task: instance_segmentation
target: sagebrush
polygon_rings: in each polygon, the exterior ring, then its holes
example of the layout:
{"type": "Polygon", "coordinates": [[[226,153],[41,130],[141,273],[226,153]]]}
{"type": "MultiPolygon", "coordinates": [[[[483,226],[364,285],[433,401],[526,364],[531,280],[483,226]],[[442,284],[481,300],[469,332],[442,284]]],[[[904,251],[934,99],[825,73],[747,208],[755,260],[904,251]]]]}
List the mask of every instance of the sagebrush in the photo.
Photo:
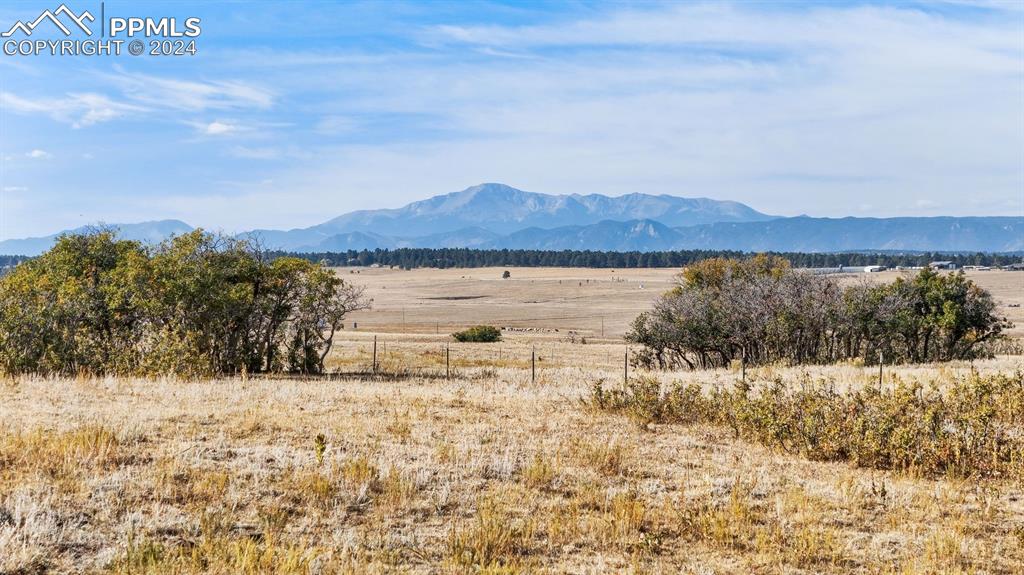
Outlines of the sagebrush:
{"type": "Polygon", "coordinates": [[[944,389],[900,382],[889,388],[873,385],[842,394],[828,380],[783,383],[783,379],[704,391],[695,384],[664,387],[653,378],[633,378],[623,389],[610,389],[600,382],[594,385],[588,403],[600,409],[624,413],[644,426],[651,423],[705,423],[730,427],[736,436],[787,452],[820,461],[846,461],[861,467],[893,470],[924,476],[1024,478],[1024,376],[1019,372],[1013,375],[972,375],[953,379],[944,389]]]}
{"type": "Polygon", "coordinates": [[[477,325],[462,331],[451,334],[455,340],[459,342],[466,342],[487,343],[500,341],[502,337],[501,332],[497,327],[486,325],[477,325]]]}

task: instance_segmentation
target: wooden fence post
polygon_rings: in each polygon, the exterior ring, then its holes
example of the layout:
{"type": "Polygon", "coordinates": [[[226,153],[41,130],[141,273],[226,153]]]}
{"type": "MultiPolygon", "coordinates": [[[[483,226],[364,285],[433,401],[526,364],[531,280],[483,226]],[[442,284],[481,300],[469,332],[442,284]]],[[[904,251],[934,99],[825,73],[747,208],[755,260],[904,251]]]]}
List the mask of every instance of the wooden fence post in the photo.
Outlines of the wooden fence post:
{"type": "Polygon", "coordinates": [[[450,379],[450,343],[446,347],[446,379],[450,379]]]}
{"type": "Polygon", "coordinates": [[[531,383],[535,383],[536,379],[536,358],[535,345],[531,351],[531,383]]]}
{"type": "Polygon", "coordinates": [[[372,369],[373,373],[377,373],[377,335],[374,336],[373,348],[372,369]]]}

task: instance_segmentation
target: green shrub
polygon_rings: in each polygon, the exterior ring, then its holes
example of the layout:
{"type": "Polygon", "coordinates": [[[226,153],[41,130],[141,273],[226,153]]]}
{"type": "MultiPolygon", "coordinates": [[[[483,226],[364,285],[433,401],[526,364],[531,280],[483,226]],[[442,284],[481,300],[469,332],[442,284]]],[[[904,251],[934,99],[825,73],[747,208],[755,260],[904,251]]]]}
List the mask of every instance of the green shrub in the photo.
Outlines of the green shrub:
{"type": "Polygon", "coordinates": [[[483,343],[496,342],[501,340],[501,332],[497,327],[486,325],[477,325],[462,331],[451,334],[458,342],[479,342],[483,343]]]}
{"type": "Polygon", "coordinates": [[[731,389],[716,389],[704,395],[696,385],[662,387],[656,380],[643,378],[631,380],[623,390],[607,390],[601,382],[594,386],[588,403],[601,410],[623,413],[639,423],[703,423],[727,426],[739,437],[776,449],[820,461],[846,461],[860,467],[893,470],[924,476],[1024,478],[1024,374],[980,376],[976,373],[954,379],[943,387],[924,388],[919,384],[898,383],[892,390],[871,386],[849,393],[840,393],[827,381],[804,381],[795,389],[777,380],[755,386],[739,385],[731,389]]]}

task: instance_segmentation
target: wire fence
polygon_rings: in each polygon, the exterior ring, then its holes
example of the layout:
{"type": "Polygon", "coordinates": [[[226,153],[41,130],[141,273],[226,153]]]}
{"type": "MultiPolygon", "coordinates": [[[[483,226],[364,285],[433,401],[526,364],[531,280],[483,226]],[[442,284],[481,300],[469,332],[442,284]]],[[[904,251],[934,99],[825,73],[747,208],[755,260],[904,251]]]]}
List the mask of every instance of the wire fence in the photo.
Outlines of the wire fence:
{"type": "MultiPolygon", "coordinates": [[[[421,344],[407,341],[391,342],[374,334],[373,339],[362,343],[369,348],[354,354],[335,358],[340,365],[321,374],[250,374],[244,378],[257,379],[338,380],[351,379],[388,381],[413,378],[428,379],[455,379],[463,376],[465,368],[494,368],[515,369],[527,372],[531,383],[537,383],[544,370],[581,365],[579,360],[562,365],[557,361],[554,347],[533,344],[528,346],[518,345],[483,347],[480,343],[460,344],[464,347],[453,347],[450,342],[433,349],[423,350],[421,344]],[[466,353],[466,346],[473,346],[473,353],[466,353]],[[408,353],[410,346],[418,347],[414,353],[408,353]],[[400,347],[400,354],[396,357],[394,347],[400,347]]],[[[628,346],[621,350],[608,350],[601,354],[614,369],[617,355],[624,382],[629,379],[631,351],[628,346]]]]}
{"type": "Polygon", "coordinates": [[[374,319],[356,319],[342,324],[342,330],[357,332],[387,332],[388,328],[397,329],[404,333],[432,333],[436,335],[447,334],[476,325],[483,324],[499,326],[503,331],[525,333],[575,334],[601,338],[620,335],[622,328],[621,324],[627,321],[605,315],[550,315],[531,317],[487,317],[473,322],[465,321],[427,321],[407,319],[402,311],[390,310],[386,312],[374,312],[374,319]],[[553,325],[549,322],[590,322],[585,323],[553,325]],[[383,313],[393,317],[382,319],[383,313]]]}

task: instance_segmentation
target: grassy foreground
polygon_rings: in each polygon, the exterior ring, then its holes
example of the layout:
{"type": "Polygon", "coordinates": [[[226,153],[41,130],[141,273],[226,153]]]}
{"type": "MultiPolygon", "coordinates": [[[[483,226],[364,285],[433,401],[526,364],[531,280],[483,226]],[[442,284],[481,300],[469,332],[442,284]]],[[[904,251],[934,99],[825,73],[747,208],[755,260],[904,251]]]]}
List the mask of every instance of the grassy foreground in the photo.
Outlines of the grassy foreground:
{"type": "MultiPolygon", "coordinates": [[[[83,572],[146,573],[481,573],[776,573],[1020,573],[1024,564],[1024,488],[1019,477],[963,478],[860,467],[849,462],[814,461],[798,451],[778,449],[716,423],[648,419],[641,427],[620,413],[585,405],[595,380],[615,381],[615,371],[551,368],[532,386],[528,370],[463,366],[452,381],[424,376],[395,381],[239,381],[186,382],[115,379],[50,380],[25,378],[0,384],[0,573],[83,572]]],[[[834,381],[837,390],[858,390],[869,381],[862,370],[835,368],[752,370],[750,377],[797,382],[810,377],[834,381]]],[[[907,367],[892,370],[889,378],[937,386],[968,374],[971,366],[955,364],[938,368],[907,367]]],[[[704,390],[734,382],[736,373],[722,370],[681,376],[704,390]]],[[[1019,358],[974,363],[981,372],[1011,374],[1021,367],[1019,358]]]]}

